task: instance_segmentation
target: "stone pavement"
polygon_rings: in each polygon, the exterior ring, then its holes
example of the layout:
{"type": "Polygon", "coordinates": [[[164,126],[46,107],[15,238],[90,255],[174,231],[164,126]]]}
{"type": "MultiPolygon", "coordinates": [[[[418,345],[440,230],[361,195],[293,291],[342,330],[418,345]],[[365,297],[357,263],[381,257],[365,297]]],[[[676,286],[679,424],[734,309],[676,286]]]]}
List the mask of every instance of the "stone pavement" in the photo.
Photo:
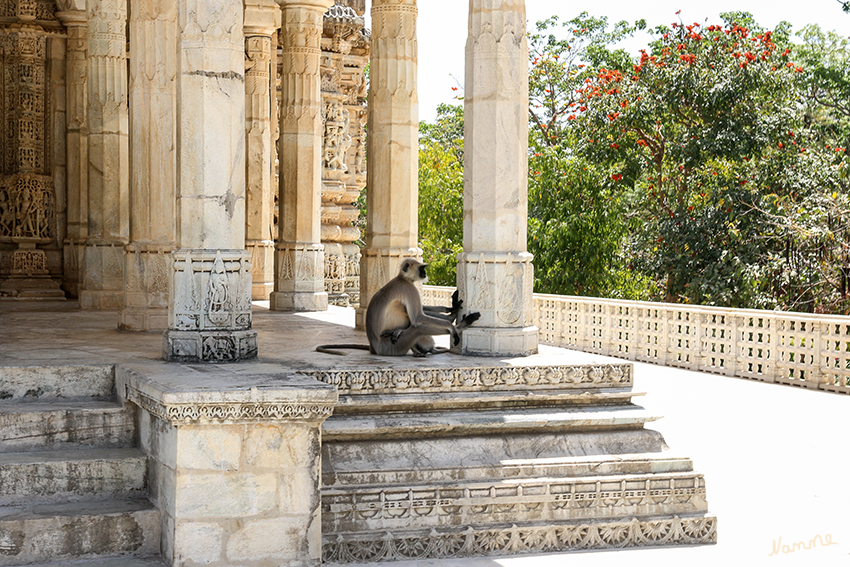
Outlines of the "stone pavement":
{"type": "MultiPolygon", "coordinates": [[[[689,456],[707,481],[709,509],[719,518],[718,545],[688,548],[646,549],[515,557],[399,562],[392,567],[537,567],[631,565],[793,565],[850,566],[850,491],[846,436],[850,428],[850,400],[845,396],[637,363],[635,367],[635,391],[648,393],[637,401],[653,414],[665,416],[650,427],[661,432],[675,453],[689,456]]],[[[162,337],[158,334],[134,334],[118,332],[116,312],[80,312],[74,302],[25,303],[0,301],[0,366],[115,363],[161,359],[162,337]]],[[[368,364],[371,357],[364,352],[329,359],[311,351],[320,342],[364,342],[365,336],[352,330],[353,310],[332,309],[326,313],[300,314],[271,313],[261,303],[254,306],[254,328],[258,330],[261,362],[282,362],[291,367],[368,364]]],[[[567,351],[573,363],[595,360],[621,361],[567,351]]],[[[408,358],[402,364],[415,366],[419,362],[408,358]]],[[[543,347],[543,354],[560,350],[543,347]]]]}

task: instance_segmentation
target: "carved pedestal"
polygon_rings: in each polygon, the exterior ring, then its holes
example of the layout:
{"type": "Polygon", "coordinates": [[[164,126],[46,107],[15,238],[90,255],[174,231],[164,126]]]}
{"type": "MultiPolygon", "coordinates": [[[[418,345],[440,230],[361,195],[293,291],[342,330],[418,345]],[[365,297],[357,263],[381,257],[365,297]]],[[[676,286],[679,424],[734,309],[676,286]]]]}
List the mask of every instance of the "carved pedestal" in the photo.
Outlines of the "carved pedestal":
{"type": "Polygon", "coordinates": [[[119,329],[129,331],[164,331],[168,326],[169,277],[172,269],[172,255],[170,249],[159,247],[151,249],[136,244],[132,244],[127,247],[125,258],[125,277],[124,306],[119,315],[119,329]]]}
{"type": "Polygon", "coordinates": [[[538,331],[534,324],[532,255],[528,253],[465,253],[459,255],[458,271],[459,293],[466,305],[475,306],[469,309],[481,313],[481,318],[462,333],[460,351],[466,354],[487,356],[510,355],[527,355],[536,353],[538,348],[538,331]]]}
{"type": "Polygon", "coordinates": [[[280,247],[276,252],[277,264],[277,272],[276,291],[271,294],[270,301],[271,310],[290,311],[327,311],[328,297],[324,287],[324,245],[304,245],[280,247]]]}
{"type": "Polygon", "coordinates": [[[230,362],[254,358],[257,354],[257,334],[252,329],[250,262],[245,251],[218,251],[214,253],[181,250],[173,253],[174,269],[174,295],[169,311],[170,328],[163,335],[163,358],[169,361],[182,362],[204,361],[209,362],[230,362]]]}
{"type": "Polygon", "coordinates": [[[45,252],[36,248],[36,240],[14,239],[18,242],[19,248],[13,252],[13,263],[10,277],[0,285],[0,298],[51,300],[65,300],[65,295],[58,284],[49,277],[45,252]]]}

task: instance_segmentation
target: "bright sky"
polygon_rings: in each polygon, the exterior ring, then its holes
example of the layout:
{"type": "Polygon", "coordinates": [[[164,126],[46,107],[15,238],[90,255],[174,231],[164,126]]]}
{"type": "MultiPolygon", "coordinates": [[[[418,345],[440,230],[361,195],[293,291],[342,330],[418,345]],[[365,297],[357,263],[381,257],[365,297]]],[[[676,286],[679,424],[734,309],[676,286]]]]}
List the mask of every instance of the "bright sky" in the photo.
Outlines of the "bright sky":
{"type": "MultiPolygon", "coordinates": [[[[816,23],[826,30],[833,30],[845,36],[850,36],[850,14],[844,14],[837,0],[713,0],[709,2],[699,2],[692,0],[652,0],[648,2],[637,2],[633,0],[596,0],[586,3],[567,0],[526,0],[527,18],[532,23],[556,14],[564,21],[571,19],[584,10],[595,16],[607,16],[610,22],[625,20],[632,22],[641,18],[646,20],[649,27],[677,22],[675,12],[680,9],[683,23],[704,22],[707,17],[710,23],[720,23],[720,12],[740,10],[751,12],[760,25],[771,28],[783,20],[790,22],[796,31],[809,23],[816,23]]],[[[420,120],[433,121],[436,107],[439,102],[454,102],[451,87],[463,82],[464,68],[464,50],[467,34],[468,1],[463,0],[419,0],[418,38],[419,42],[419,82],[420,120]]],[[[641,35],[632,43],[623,46],[634,52],[646,45],[649,36],[641,35]]]]}

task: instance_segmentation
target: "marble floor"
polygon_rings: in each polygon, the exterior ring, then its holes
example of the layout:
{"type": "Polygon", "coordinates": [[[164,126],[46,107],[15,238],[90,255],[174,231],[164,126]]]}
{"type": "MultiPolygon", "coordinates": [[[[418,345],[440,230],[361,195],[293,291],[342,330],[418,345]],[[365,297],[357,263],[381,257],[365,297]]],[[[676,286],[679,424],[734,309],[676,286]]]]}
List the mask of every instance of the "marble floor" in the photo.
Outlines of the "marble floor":
{"type": "MultiPolygon", "coordinates": [[[[789,565],[850,566],[850,479],[847,437],[850,433],[850,397],[841,395],[635,363],[635,391],[648,393],[637,401],[653,414],[665,417],[650,426],[662,433],[674,453],[688,455],[707,480],[709,509],[718,517],[718,544],[704,547],[629,550],[514,557],[398,562],[393,567],[509,567],[718,565],[777,566],[789,565]]],[[[158,333],[122,333],[117,330],[117,312],[80,312],[74,302],[29,303],[0,300],[0,376],[3,366],[82,364],[160,360],[162,339],[158,333]]],[[[353,330],[353,311],[337,308],[321,314],[272,314],[262,302],[255,304],[254,327],[258,330],[261,361],[296,367],[357,366],[388,362],[357,351],[346,357],[317,354],[311,349],[323,342],[367,342],[364,335],[353,330]]],[[[621,361],[543,346],[540,357],[567,356],[575,364],[596,360],[621,361]]],[[[447,355],[428,363],[453,364],[456,357],[447,355]]],[[[421,362],[409,357],[403,361],[391,359],[395,364],[416,365],[421,362]]]]}

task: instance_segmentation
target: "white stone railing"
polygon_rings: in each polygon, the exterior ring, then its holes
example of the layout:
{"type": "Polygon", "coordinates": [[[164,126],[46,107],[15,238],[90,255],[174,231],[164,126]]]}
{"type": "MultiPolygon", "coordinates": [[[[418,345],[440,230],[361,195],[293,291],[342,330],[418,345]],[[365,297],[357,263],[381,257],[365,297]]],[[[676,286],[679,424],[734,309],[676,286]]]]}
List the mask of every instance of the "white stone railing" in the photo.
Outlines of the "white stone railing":
{"type": "MultiPolygon", "coordinates": [[[[774,311],[734,309],[568,296],[535,294],[535,322],[540,332],[540,343],[631,360],[757,380],[850,394],[850,317],[774,311]]],[[[424,304],[449,305],[453,288],[424,286],[424,304]]]]}

